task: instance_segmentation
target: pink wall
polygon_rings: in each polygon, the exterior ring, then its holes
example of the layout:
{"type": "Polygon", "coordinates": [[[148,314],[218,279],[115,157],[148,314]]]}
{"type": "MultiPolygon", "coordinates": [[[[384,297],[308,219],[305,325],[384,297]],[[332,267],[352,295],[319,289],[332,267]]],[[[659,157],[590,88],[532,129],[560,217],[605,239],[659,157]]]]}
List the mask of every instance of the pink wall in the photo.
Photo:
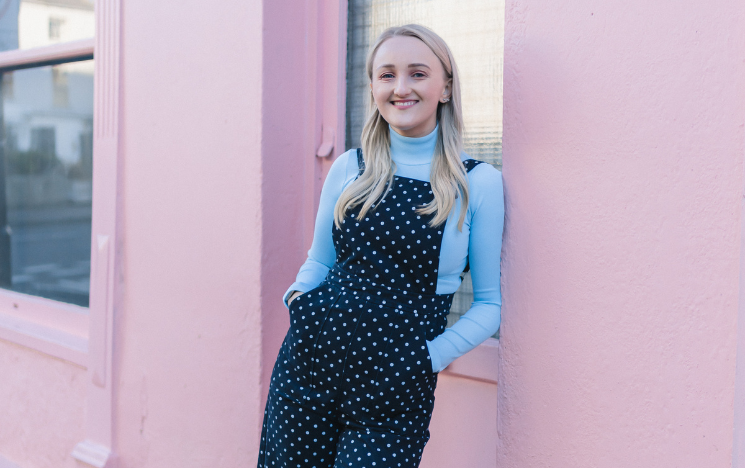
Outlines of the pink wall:
{"type": "MultiPolygon", "coordinates": [[[[124,14],[124,42],[125,266],[126,288],[122,318],[118,321],[116,358],[119,369],[116,451],[121,454],[120,467],[171,466],[249,466],[255,463],[269,376],[289,320],[281,299],[307,253],[307,226],[315,218],[315,201],[330,160],[315,158],[323,125],[344,123],[323,105],[338,106],[337,88],[328,83],[344,77],[333,42],[347,4],[338,2],[253,1],[220,3],[188,2],[177,7],[129,1],[124,14]]],[[[334,154],[342,152],[343,134],[338,134],[334,154]]]]}
{"type": "Polygon", "coordinates": [[[17,464],[22,468],[38,467],[75,468],[77,463],[69,456],[72,448],[84,438],[86,373],[83,368],[20,346],[0,340],[0,467],[4,466],[3,462],[17,464]]]}
{"type": "Polygon", "coordinates": [[[180,4],[127,1],[123,19],[124,173],[124,299],[116,323],[115,451],[120,455],[120,467],[248,467],[255,459],[261,413],[260,399],[262,272],[262,129],[271,122],[262,121],[262,3],[258,1],[236,2],[205,2],[189,0],[180,4]]]}
{"type": "MultiPolygon", "coordinates": [[[[508,212],[503,278],[505,285],[499,385],[443,373],[424,467],[712,467],[729,467],[735,438],[740,455],[734,466],[745,464],[745,318],[740,322],[740,369],[736,379],[737,315],[745,316],[740,296],[745,144],[745,38],[745,6],[732,0],[678,3],[676,9],[643,2],[507,1],[504,168],[508,212]]],[[[277,1],[159,3],[131,0],[123,6],[122,147],[122,302],[116,307],[114,361],[114,446],[119,468],[252,466],[255,462],[267,379],[288,319],[279,298],[304,258],[320,183],[330,161],[315,158],[325,124],[343,128],[343,96],[335,86],[344,68],[333,68],[343,50],[334,47],[346,3],[277,1]]],[[[84,437],[86,372],[78,366],[2,341],[0,345],[0,467],[7,459],[23,468],[79,466],[68,454],[84,437]]],[[[486,364],[475,354],[457,364],[466,369],[486,364]]],[[[337,132],[335,154],[342,150],[343,135],[337,132]]]]}
{"type": "Polygon", "coordinates": [[[504,92],[505,96],[504,164],[508,217],[503,275],[505,279],[499,406],[499,467],[729,467],[732,455],[735,360],[740,261],[745,105],[745,4],[732,0],[666,3],[637,0],[622,2],[508,0],[507,7],[504,92]]]}
{"type": "Polygon", "coordinates": [[[315,218],[314,194],[317,183],[317,168],[322,162],[315,154],[321,131],[320,111],[322,107],[317,82],[317,11],[312,2],[300,4],[291,0],[266,1],[263,8],[264,50],[262,65],[263,81],[261,101],[263,124],[261,146],[263,161],[262,208],[262,277],[266,279],[262,284],[262,403],[267,393],[272,368],[289,323],[289,317],[281,299],[287,288],[293,282],[298,269],[307,256],[306,240],[308,233],[304,226],[312,226],[315,218]]]}
{"type": "MultiPolygon", "coordinates": [[[[735,382],[734,413],[734,429],[732,466],[738,468],[745,466],[745,338],[745,294],[745,275],[743,271],[745,264],[745,236],[741,235],[740,244],[740,261],[741,269],[739,289],[738,335],[737,354],[737,362],[735,382]]],[[[745,233],[745,187],[743,187],[743,197],[741,201],[741,233],[745,233]]]]}
{"type": "Polygon", "coordinates": [[[451,468],[455,467],[474,468],[492,468],[496,466],[497,416],[497,385],[493,383],[464,378],[445,372],[439,375],[435,396],[436,402],[430,427],[431,436],[422,456],[421,468],[451,468]]]}

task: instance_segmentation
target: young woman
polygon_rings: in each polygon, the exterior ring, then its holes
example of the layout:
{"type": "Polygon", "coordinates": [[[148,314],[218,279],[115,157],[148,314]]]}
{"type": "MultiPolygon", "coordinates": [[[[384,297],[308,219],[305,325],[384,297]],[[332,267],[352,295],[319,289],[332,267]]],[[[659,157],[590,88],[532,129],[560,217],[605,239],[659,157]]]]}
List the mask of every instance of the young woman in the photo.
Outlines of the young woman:
{"type": "Polygon", "coordinates": [[[470,158],[461,150],[463,129],[458,72],[452,54],[443,40],[433,32],[417,24],[386,29],[372,47],[366,64],[373,104],[362,133],[362,149],[345,152],[332,165],[322,191],[312,247],[293,284],[285,296],[291,324],[273,371],[262,434],[258,467],[418,467],[428,437],[438,371],[495,333],[500,323],[500,257],[504,212],[501,172],[470,158]],[[470,267],[475,299],[470,309],[453,327],[445,329],[453,294],[461,283],[461,273],[470,267]]]}

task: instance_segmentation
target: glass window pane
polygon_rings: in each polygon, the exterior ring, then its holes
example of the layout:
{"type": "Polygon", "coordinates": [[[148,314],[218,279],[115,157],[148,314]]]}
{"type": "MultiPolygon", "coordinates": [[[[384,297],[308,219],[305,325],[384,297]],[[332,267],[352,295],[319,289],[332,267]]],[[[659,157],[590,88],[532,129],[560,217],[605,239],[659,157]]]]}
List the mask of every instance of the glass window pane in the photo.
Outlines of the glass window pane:
{"type": "Polygon", "coordinates": [[[86,61],[12,71],[3,74],[0,82],[2,102],[0,118],[1,141],[0,150],[0,287],[88,307],[89,295],[92,181],[93,63],[86,61]]]}
{"type": "MultiPolygon", "coordinates": [[[[504,22],[504,0],[471,0],[467,2],[454,2],[450,0],[349,0],[348,22],[347,102],[346,148],[359,147],[362,128],[369,103],[369,82],[365,70],[366,53],[376,37],[387,27],[413,23],[419,23],[432,29],[445,39],[455,56],[460,73],[466,131],[464,137],[465,151],[472,157],[486,161],[501,169],[502,155],[502,97],[504,22]]],[[[450,325],[469,309],[473,299],[470,278],[467,274],[455,297],[449,320],[450,325]]]]}
{"type": "Polygon", "coordinates": [[[0,0],[0,51],[32,48],[81,39],[93,38],[95,30],[94,7],[94,0],[0,0]]]}

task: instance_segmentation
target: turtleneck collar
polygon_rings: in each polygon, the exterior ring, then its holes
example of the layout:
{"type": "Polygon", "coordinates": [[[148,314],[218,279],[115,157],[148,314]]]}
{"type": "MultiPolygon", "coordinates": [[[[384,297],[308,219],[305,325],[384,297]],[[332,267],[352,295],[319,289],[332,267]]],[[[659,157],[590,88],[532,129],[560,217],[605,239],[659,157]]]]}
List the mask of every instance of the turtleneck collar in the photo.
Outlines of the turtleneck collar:
{"type": "Polygon", "coordinates": [[[389,131],[391,143],[391,156],[394,162],[398,165],[423,165],[431,163],[435,148],[437,139],[437,134],[439,127],[439,122],[430,134],[418,138],[406,137],[399,134],[389,126],[389,131]]]}

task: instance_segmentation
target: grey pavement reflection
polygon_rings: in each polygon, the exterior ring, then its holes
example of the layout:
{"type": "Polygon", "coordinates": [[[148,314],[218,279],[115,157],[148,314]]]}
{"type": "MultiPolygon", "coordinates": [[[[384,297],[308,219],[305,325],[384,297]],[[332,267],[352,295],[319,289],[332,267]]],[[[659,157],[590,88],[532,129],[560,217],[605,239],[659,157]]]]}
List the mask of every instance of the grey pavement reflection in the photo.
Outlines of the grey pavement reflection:
{"type": "Polygon", "coordinates": [[[11,256],[12,290],[88,307],[90,264],[91,206],[60,206],[52,207],[19,209],[9,210],[8,217],[11,230],[11,256]]]}

